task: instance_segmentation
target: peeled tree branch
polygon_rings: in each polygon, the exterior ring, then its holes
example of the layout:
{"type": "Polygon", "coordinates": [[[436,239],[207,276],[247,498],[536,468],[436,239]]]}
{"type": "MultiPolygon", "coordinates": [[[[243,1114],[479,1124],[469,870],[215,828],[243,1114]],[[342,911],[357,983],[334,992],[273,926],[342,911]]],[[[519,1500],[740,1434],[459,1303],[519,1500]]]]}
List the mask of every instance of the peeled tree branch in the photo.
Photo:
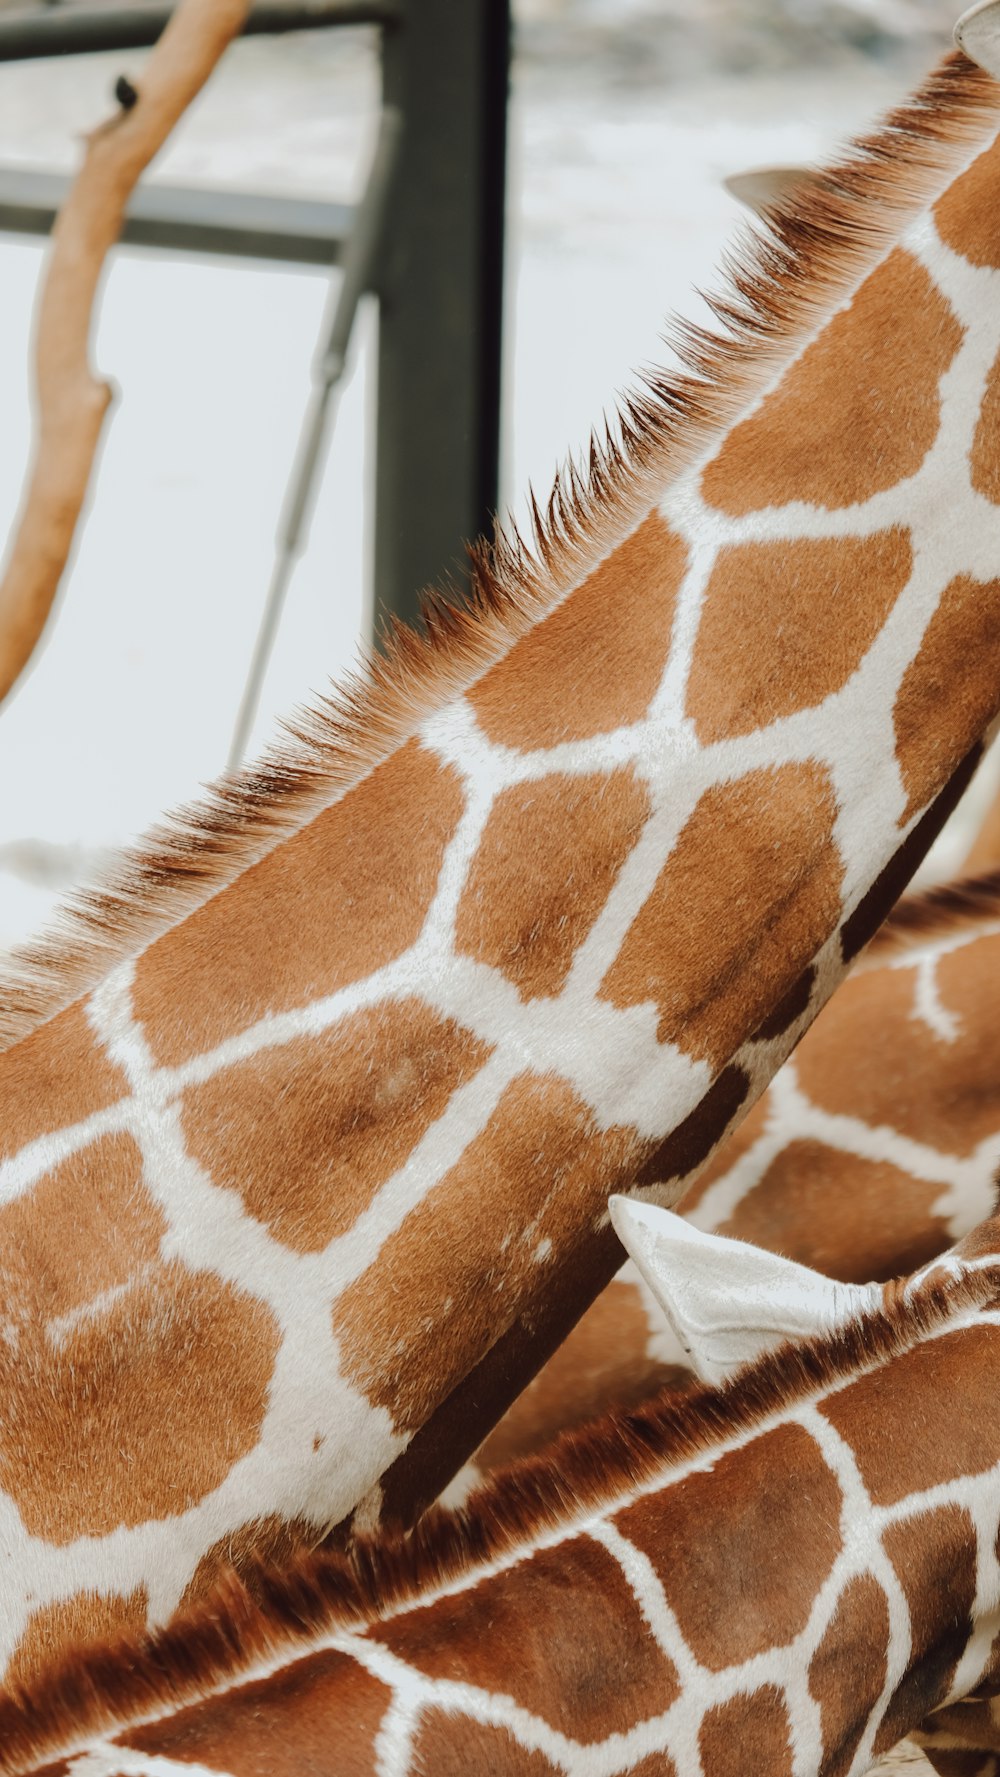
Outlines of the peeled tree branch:
{"type": "Polygon", "coordinates": [[[96,297],[108,252],[117,241],[134,186],[211,73],[229,42],[243,29],[251,0],[182,0],[148,59],[138,90],[119,81],[120,110],[88,137],[82,166],[54,226],[35,327],[34,386],[36,416],[32,460],[0,587],[0,702],[7,696],[29,661],[50,612],[69,555],[112,391],[90,366],[90,345],[96,297]]]}

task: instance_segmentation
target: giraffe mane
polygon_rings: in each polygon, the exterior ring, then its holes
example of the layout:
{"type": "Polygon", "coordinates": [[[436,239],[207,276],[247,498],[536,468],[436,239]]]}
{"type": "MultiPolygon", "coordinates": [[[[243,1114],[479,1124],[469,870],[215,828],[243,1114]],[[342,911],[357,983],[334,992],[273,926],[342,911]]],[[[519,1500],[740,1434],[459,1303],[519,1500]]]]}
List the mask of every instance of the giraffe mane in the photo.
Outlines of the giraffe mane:
{"type": "Polygon", "coordinates": [[[583,1427],[562,1434],[544,1454],[522,1459],[492,1476],[457,1512],[430,1511],[405,1538],[386,1535],[359,1538],[347,1552],[329,1547],[313,1550],[282,1566],[259,1564],[248,1571],[249,1587],[231,1570],[204,1600],[178,1614],[167,1627],[151,1632],[125,1632],[100,1646],[69,1653],[23,1688],[0,1694],[0,1770],[11,1775],[31,1768],[39,1759],[69,1752],[90,1736],[118,1732],[256,1677],[314,1649],[317,1641],[419,1605],[476,1568],[607,1506],[624,1492],[666,1478],[671,1466],[711,1452],[721,1439],[764,1424],[771,1415],[898,1356],[966,1311],[1000,1298],[1000,1260],[953,1277],[944,1274],[911,1299],[900,1288],[878,1309],[837,1330],[763,1356],[730,1383],[679,1398],[668,1388],[635,1409],[614,1409],[583,1427]]]}
{"type": "Polygon", "coordinates": [[[900,900],[867,947],[859,966],[880,963],[886,955],[908,950],[950,934],[1000,919],[1000,867],[982,874],[935,886],[900,900]]]}
{"type": "Polygon", "coordinates": [[[772,374],[850,292],[895,239],[902,222],[932,197],[999,118],[1000,88],[960,51],[943,58],[911,99],[887,115],[877,130],[855,140],[811,185],[770,210],[765,232],[745,231],[725,263],[722,289],[709,299],[720,326],[714,333],[685,321],[673,322],[669,336],[683,363],[680,373],[649,369],[579,460],[571,458],[558,473],[544,510],[532,497],[532,534],[527,540],[509,519],[471,549],[471,604],[459,609],[445,588],[426,597],[424,633],[391,623],[384,653],[363,660],[359,670],[288,722],[284,739],[250,767],[210,785],[202,801],[174,812],[111,866],[100,883],[70,896],[47,931],[14,953],[0,974],[0,1050],[11,1046],[195,909],[372,770],[448,696],[464,691],[629,533],[665,482],[680,473],[763,390],[772,374]]]}

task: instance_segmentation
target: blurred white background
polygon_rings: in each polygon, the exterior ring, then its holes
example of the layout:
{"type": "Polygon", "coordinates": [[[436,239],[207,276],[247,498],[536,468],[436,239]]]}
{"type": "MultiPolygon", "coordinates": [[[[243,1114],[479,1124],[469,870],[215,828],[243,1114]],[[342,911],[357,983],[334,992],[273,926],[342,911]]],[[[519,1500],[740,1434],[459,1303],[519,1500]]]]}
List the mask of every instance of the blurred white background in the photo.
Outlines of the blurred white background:
{"type": "MultiPolygon", "coordinates": [[[[323,273],[120,249],[109,268],[97,335],[96,360],[120,388],[76,553],[46,645],[0,721],[0,944],[15,941],[44,919],[59,888],[221,769],[269,575],[275,535],[330,279],[323,273]]],[[[711,284],[724,242],[741,221],[722,176],[756,164],[811,161],[904,92],[947,40],[954,17],[940,0],[661,0],[519,0],[511,109],[504,494],[517,508],[529,479],[546,490],[559,457],[581,443],[637,367],[666,357],[660,331],[667,311],[700,312],[692,286],[711,284]]],[[[379,80],[375,44],[366,31],[237,43],[152,176],[346,199],[356,194],[369,153],[379,80]]],[[[364,603],[368,362],[374,317],[364,314],[350,384],[342,399],[306,557],[294,579],[254,738],[354,659],[364,603]]],[[[76,162],[79,135],[106,115],[116,75],[141,72],[141,54],[0,66],[0,161],[67,170],[76,162]]],[[[45,247],[0,235],[0,537],[8,536],[29,452],[28,365],[32,307],[45,247]]]]}

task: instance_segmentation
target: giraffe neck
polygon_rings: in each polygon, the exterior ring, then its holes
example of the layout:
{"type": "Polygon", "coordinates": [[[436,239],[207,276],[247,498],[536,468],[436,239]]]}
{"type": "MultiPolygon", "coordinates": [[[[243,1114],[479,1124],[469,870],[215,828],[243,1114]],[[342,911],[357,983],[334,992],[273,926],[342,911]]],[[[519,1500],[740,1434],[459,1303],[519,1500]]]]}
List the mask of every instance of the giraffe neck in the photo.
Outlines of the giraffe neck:
{"type": "Polygon", "coordinates": [[[996,1066],[996,1026],[988,985],[1000,958],[1000,880],[992,875],[905,902],[745,1121],[684,1198],[683,1211],[700,1227],[773,1247],[832,1277],[857,1282],[903,1275],[956,1240],[990,1212],[995,1201],[994,1170],[1000,1127],[1000,1087],[996,1066]]]}
{"type": "MultiPolygon", "coordinates": [[[[666,1202],[678,1195],[781,1063],[903,884],[964,782],[999,700],[1000,589],[992,579],[991,367],[1000,349],[1000,317],[983,254],[1000,262],[1000,237],[981,240],[997,150],[959,176],[932,214],[916,212],[998,128],[998,89],[957,57],[762,260],[737,343],[715,348],[715,381],[660,390],[661,420],[632,437],[622,465],[597,462],[595,519],[571,477],[556,500],[541,550],[552,571],[538,598],[519,580],[506,598],[506,624],[441,615],[434,671],[402,672],[370,697],[354,763],[384,751],[384,728],[401,745],[100,985],[0,1055],[0,1248],[9,1336],[0,1344],[0,1654],[16,1677],[50,1653],[54,1641],[121,1621],[164,1619],[228,1554],[310,1540],[364,1502],[362,1515],[408,1517],[430,1500],[607,1280],[617,1264],[607,1193],[648,1183],[666,1202]],[[683,413],[685,473],[666,478],[671,402],[683,413]],[[206,1376],[226,1411],[213,1421],[203,1411],[206,1376]],[[719,437],[719,414],[753,408],[719,437]]],[[[189,844],[188,874],[212,884],[243,816],[258,846],[282,826],[280,783],[298,814],[323,799],[318,753],[269,782],[276,800],[257,808],[252,782],[225,794],[200,854],[189,844]]],[[[155,900],[154,858],[132,900],[155,900]]]]}
{"type": "Polygon", "coordinates": [[[995,1557],[1000,1439],[992,1406],[1000,1354],[998,1227],[983,1227],[954,1275],[921,1281],[886,1308],[838,1335],[761,1362],[721,1395],[708,1391],[679,1408],[663,1402],[565,1441],[548,1463],[524,1463],[477,1497],[460,1523],[427,1521],[405,1544],[359,1544],[352,1558],[316,1555],[291,1575],[266,1577],[258,1607],[231,1588],[229,1601],[176,1624],[145,1652],[85,1658],[0,1710],[0,1730],[12,1773],[54,1758],[63,1777],[152,1776],[190,1763],[235,1777],[305,1767],[336,1777],[411,1777],[418,1771],[540,1777],[573,1770],[687,1772],[722,1777],[746,1768],[773,1777],[798,1777],[853,1777],[931,1711],[984,1681],[1000,1600],[995,1557]]]}

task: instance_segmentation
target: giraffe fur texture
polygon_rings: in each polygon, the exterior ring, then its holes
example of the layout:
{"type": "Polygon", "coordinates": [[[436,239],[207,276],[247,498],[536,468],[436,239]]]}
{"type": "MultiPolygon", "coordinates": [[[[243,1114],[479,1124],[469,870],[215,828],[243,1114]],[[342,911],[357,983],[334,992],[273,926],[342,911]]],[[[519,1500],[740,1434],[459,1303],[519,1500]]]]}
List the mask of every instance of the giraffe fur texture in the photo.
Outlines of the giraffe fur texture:
{"type": "Polygon", "coordinates": [[[8,1044],[0,1053],[0,1279],[5,1316],[0,1347],[0,1667],[20,1684],[69,1644],[169,1617],[207,1591],[226,1563],[289,1555],[338,1524],[408,1523],[443,1487],[613,1274],[619,1253],[606,1210],[610,1191],[639,1189],[674,1204],[773,1075],[879,924],[967,782],[1000,705],[1000,590],[994,541],[1000,496],[999,87],[958,52],[882,128],[770,221],[718,300],[720,335],[689,340],[687,377],[654,379],[623,413],[623,438],[560,480],[531,552],[502,537],[478,567],[478,612],[432,607],[430,640],[398,638],[393,658],[307,724],[300,745],[219,786],[203,810],[155,836],[3,989],[8,1044]]]}
{"type": "MultiPolygon", "coordinates": [[[[10,1777],[299,1777],[410,1777],[490,1771],[509,1777],[735,1777],[857,1777],[902,1737],[914,1732],[934,1764],[936,1727],[950,1751],[956,1714],[971,1724],[996,1681],[995,1634],[1000,1611],[1000,1436],[994,1406],[1000,1350],[1000,1222],[991,1218],[948,1254],[846,1321],[751,1361],[722,1388],[701,1389],[679,1406],[669,1393],[630,1413],[615,1413],[492,1481],[455,1517],[430,1516],[402,1543],[381,1535],[346,1554],[323,1552],[256,1576],[257,1602],[231,1577],[213,1598],[155,1637],[76,1657],[0,1706],[0,1742],[10,1777]]],[[[753,1264],[731,1241],[715,1240],[720,1277],[753,1264]]]]}

